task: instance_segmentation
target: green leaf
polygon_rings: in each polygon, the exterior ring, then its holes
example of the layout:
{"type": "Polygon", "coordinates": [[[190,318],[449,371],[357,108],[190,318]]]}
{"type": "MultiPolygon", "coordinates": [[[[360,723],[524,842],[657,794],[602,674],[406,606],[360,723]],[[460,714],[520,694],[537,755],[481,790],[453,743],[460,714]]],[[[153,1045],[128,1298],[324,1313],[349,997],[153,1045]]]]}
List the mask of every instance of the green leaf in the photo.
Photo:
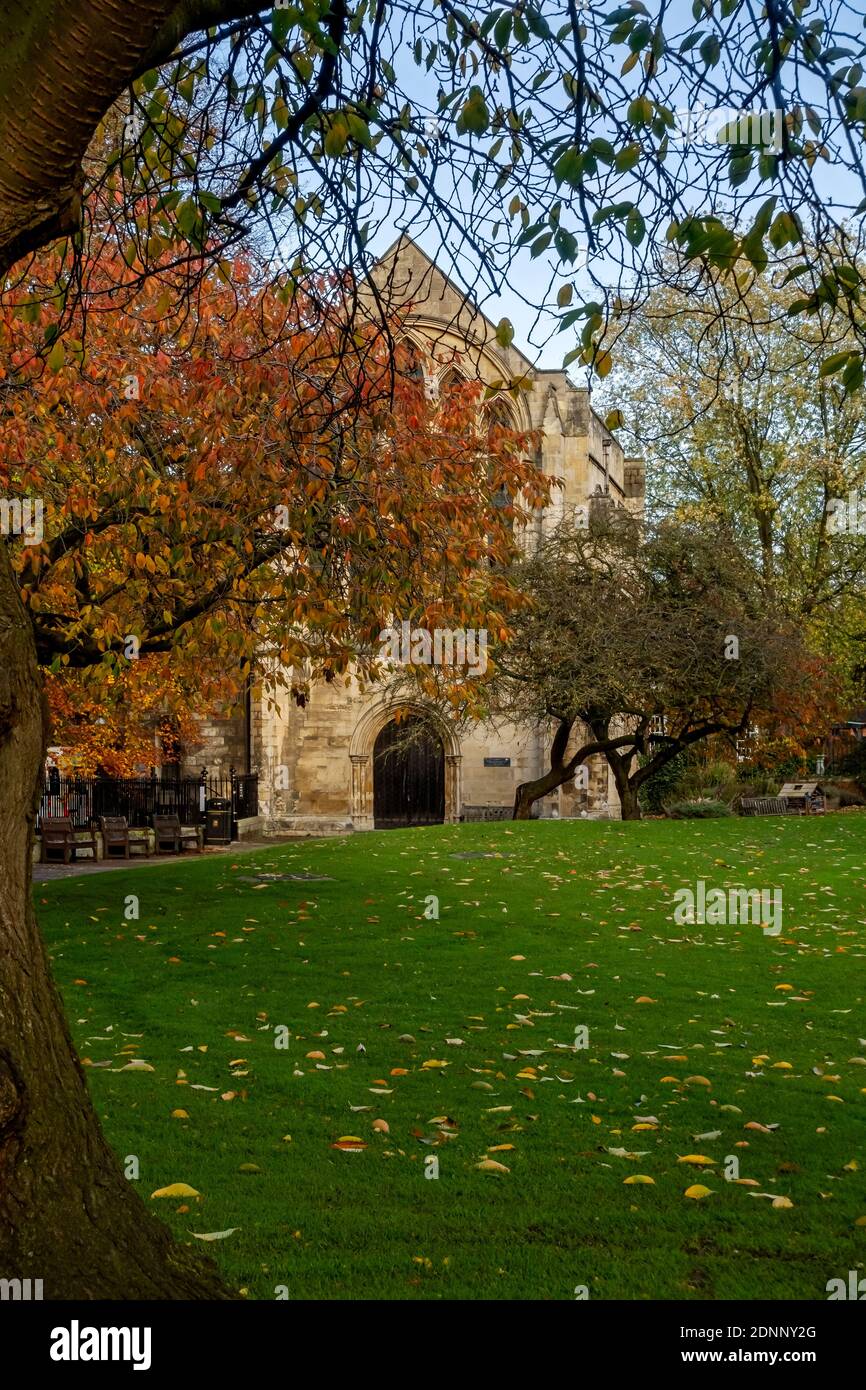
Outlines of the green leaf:
{"type": "Polygon", "coordinates": [[[822,361],[819,371],[819,378],[824,378],[835,374],[847,366],[852,355],[850,349],[833,354],[822,361]]]}
{"type": "Polygon", "coordinates": [[[720,41],[718,37],[714,35],[708,35],[702,42],[699,49],[701,56],[708,67],[714,67],[719,61],[721,50],[720,41]]]}
{"type": "Polygon", "coordinates": [[[554,166],[554,175],[558,183],[565,182],[574,188],[578,188],[582,182],[584,163],[583,156],[574,148],[570,148],[557,160],[554,166]]]}
{"type": "Polygon", "coordinates": [[[530,251],[531,258],[536,258],[546,250],[553,238],[553,232],[546,232],[537,238],[532,244],[530,251]]]}
{"type": "Polygon", "coordinates": [[[625,225],[626,235],[629,241],[632,245],[637,246],[641,243],[645,235],[645,222],[643,216],[635,206],[627,216],[625,225]]]}
{"type": "Polygon", "coordinates": [[[627,172],[636,166],[640,160],[641,156],[641,147],[636,143],[631,143],[617,153],[614,163],[616,169],[620,172],[627,172]]]}
{"type": "Polygon", "coordinates": [[[458,118],[457,124],[458,130],[473,134],[480,135],[486,132],[490,123],[489,112],[481,88],[477,86],[473,86],[458,118]]]}
{"type": "Polygon", "coordinates": [[[509,40],[511,36],[512,26],[512,15],[510,11],[505,11],[496,22],[494,29],[494,39],[498,48],[504,50],[507,46],[509,40]]]}
{"type": "Polygon", "coordinates": [[[852,354],[851,359],[843,373],[842,381],[847,393],[850,394],[862,388],[864,380],[864,365],[863,358],[858,354],[852,354]]]}
{"type": "Polygon", "coordinates": [[[514,329],[511,321],[507,318],[502,318],[496,328],[496,340],[499,345],[504,348],[510,347],[514,338],[514,329]]]}

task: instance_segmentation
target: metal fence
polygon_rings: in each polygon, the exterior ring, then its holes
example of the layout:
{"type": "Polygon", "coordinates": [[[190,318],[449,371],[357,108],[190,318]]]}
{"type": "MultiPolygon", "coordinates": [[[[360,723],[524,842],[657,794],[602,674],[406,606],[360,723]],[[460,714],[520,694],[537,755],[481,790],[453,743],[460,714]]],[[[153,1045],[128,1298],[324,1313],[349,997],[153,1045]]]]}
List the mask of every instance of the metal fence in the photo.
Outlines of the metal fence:
{"type": "Polygon", "coordinates": [[[153,814],[177,814],[182,824],[195,825],[204,823],[206,803],[216,796],[228,800],[232,809],[232,837],[237,837],[237,820],[258,815],[258,774],[236,774],[232,768],[228,777],[210,777],[204,768],[198,777],[85,778],[60,774],[57,769],[48,769],[37,818],[37,829],[43,817],[69,817],[76,829],[86,829],[97,823],[100,816],[125,816],[130,827],[142,828],[151,826],[153,814]]]}

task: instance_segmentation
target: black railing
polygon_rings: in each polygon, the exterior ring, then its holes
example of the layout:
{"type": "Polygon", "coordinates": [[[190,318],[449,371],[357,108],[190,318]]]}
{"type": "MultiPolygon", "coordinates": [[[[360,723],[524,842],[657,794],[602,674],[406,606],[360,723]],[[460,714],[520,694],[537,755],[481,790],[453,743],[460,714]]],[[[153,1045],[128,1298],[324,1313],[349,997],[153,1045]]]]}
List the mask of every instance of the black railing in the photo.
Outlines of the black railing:
{"type": "Polygon", "coordinates": [[[125,816],[130,827],[142,828],[151,826],[153,814],[177,814],[184,825],[196,825],[204,822],[206,804],[211,798],[220,797],[230,801],[232,809],[232,837],[237,838],[237,820],[258,815],[258,774],[236,774],[233,769],[227,777],[209,776],[204,768],[198,777],[155,776],[138,778],[82,777],[60,774],[57,769],[50,769],[46,776],[37,819],[37,828],[43,817],[69,817],[76,829],[86,829],[96,825],[100,816],[125,816]]]}

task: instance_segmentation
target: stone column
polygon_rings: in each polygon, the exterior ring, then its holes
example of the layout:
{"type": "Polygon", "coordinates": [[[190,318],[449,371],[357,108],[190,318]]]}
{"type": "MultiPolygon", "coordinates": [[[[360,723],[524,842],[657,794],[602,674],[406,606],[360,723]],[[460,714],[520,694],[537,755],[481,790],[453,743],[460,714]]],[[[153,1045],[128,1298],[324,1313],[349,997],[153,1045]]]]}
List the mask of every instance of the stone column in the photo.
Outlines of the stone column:
{"type": "Polygon", "coordinates": [[[370,830],[374,829],[373,807],[372,762],[370,754],[351,754],[352,776],[351,817],[355,830],[370,830]]]}
{"type": "Polygon", "coordinates": [[[462,754],[445,754],[445,823],[450,824],[458,822],[462,811],[462,754]]]}

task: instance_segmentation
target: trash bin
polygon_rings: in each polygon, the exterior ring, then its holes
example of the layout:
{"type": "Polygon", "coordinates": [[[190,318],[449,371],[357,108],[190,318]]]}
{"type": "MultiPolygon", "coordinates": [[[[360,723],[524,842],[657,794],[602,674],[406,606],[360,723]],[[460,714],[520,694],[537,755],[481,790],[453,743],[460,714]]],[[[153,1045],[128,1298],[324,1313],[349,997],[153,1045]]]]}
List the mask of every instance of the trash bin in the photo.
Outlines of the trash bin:
{"type": "Polygon", "coordinates": [[[206,802],[205,821],[205,844],[231,845],[232,813],[231,803],[228,799],[221,797],[212,797],[206,802]]]}

